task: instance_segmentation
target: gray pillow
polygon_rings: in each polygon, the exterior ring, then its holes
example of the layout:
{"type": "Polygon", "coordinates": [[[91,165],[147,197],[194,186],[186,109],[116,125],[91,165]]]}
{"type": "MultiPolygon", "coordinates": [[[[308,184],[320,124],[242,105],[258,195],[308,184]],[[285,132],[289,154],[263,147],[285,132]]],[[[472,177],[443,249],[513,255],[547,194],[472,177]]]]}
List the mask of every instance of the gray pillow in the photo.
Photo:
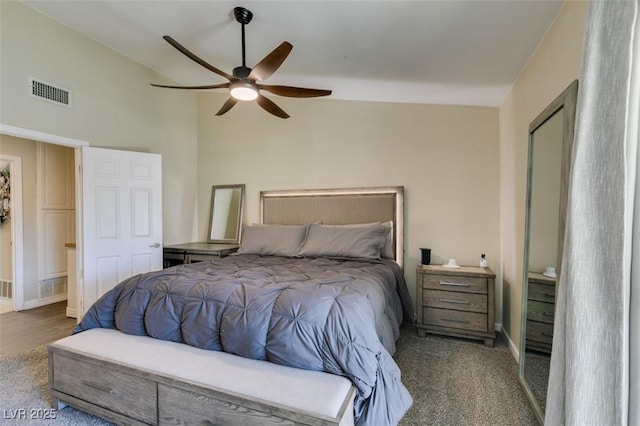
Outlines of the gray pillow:
{"type": "Polygon", "coordinates": [[[353,227],[363,227],[375,225],[380,224],[389,228],[389,232],[388,232],[384,246],[381,252],[381,257],[386,258],[395,259],[395,255],[393,239],[394,237],[393,222],[392,220],[384,222],[375,222],[354,224],[340,225],[336,225],[334,226],[353,227]]]}
{"type": "Polygon", "coordinates": [[[388,227],[389,229],[383,249],[381,254],[382,258],[388,258],[395,259],[395,254],[393,242],[394,236],[393,221],[382,222],[382,225],[388,227]]]}
{"type": "Polygon", "coordinates": [[[303,242],[305,237],[308,225],[261,225],[256,224],[244,228],[238,254],[254,254],[266,256],[267,255],[290,257],[296,256],[298,249],[303,242]]]}
{"type": "Polygon", "coordinates": [[[390,228],[381,224],[375,223],[355,226],[351,225],[330,225],[310,224],[307,232],[307,236],[302,246],[298,252],[299,257],[344,257],[357,258],[380,259],[382,250],[385,244],[390,228]]]}

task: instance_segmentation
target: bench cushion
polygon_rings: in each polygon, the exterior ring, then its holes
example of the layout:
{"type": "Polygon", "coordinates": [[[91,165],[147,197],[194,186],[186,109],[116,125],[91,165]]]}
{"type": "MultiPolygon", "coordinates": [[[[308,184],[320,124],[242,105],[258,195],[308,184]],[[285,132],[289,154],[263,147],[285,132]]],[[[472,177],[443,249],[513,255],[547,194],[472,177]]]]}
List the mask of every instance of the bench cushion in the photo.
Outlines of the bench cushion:
{"type": "Polygon", "coordinates": [[[342,420],[341,424],[353,424],[353,395],[351,382],[346,378],[322,372],[304,370],[275,364],[269,362],[248,359],[222,352],[205,350],[183,344],[155,339],[149,337],[129,335],[113,329],[92,329],[59,340],[51,345],[156,374],[165,375],[206,387],[213,387],[269,402],[329,417],[336,417],[348,395],[351,400],[342,420]]]}

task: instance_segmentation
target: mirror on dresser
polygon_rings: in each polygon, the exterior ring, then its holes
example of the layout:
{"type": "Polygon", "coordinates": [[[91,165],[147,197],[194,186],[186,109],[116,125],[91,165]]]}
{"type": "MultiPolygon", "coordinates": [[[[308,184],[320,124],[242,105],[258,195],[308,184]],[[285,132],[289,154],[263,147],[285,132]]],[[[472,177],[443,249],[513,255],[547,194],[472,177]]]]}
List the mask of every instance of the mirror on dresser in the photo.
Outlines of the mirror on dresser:
{"type": "Polygon", "coordinates": [[[168,268],[173,266],[213,260],[234,253],[238,250],[243,220],[244,198],[245,184],[219,185],[212,187],[211,200],[211,206],[208,229],[207,240],[203,242],[191,242],[178,244],[164,245],[163,250],[163,267],[168,268]]]}
{"type": "Polygon", "coordinates": [[[210,217],[209,223],[208,238],[208,243],[217,243],[238,244],[242,227],[243,208],[244,184],[236,185],[216,185],[212,186],[210,217]]]}
{"type": "Polygon", "coordinates": [[[519,379],[532,404],[539,421],[543,423],[552,346],[556,290],[561,271],[561,260],[564,236],[568,187],[569,182],[578,84],[577,79],[531,122],[529,129],[529,146],[523,275],[522,319],[519,367],[519,379]]]}

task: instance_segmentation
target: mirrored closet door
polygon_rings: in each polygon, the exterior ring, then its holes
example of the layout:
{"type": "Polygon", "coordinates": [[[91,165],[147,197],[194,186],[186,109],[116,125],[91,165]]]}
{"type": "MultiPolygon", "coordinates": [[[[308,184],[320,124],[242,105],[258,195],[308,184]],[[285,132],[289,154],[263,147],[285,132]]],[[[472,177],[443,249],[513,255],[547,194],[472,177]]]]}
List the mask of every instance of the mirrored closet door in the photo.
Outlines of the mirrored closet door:
{"type": "Polygon", "coordinates": [[[519,370],[519,379],[533,406],[539,421],[543,423],[552,346],[557,284],[560,276],[570,170],[578,84],[577,79],[545,109],[531,124],[529,130],[529,147],[525,239],[523,272],[522,331],[519,370]]]}

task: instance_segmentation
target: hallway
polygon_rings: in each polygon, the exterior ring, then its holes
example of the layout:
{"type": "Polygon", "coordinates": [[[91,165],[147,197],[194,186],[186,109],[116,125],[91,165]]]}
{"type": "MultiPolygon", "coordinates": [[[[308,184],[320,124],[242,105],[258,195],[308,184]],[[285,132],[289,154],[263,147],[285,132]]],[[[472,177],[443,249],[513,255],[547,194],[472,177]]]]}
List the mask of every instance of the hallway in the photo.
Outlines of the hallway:
{"type": "Polygon", "coordinates": [[[77,322],[75,318],[67,318],[65,312],[67,301],[60,302],[28,310],[16,312],[11,312],[0,314],[0,357],[23,352],[70,335],[77,322]]]}

